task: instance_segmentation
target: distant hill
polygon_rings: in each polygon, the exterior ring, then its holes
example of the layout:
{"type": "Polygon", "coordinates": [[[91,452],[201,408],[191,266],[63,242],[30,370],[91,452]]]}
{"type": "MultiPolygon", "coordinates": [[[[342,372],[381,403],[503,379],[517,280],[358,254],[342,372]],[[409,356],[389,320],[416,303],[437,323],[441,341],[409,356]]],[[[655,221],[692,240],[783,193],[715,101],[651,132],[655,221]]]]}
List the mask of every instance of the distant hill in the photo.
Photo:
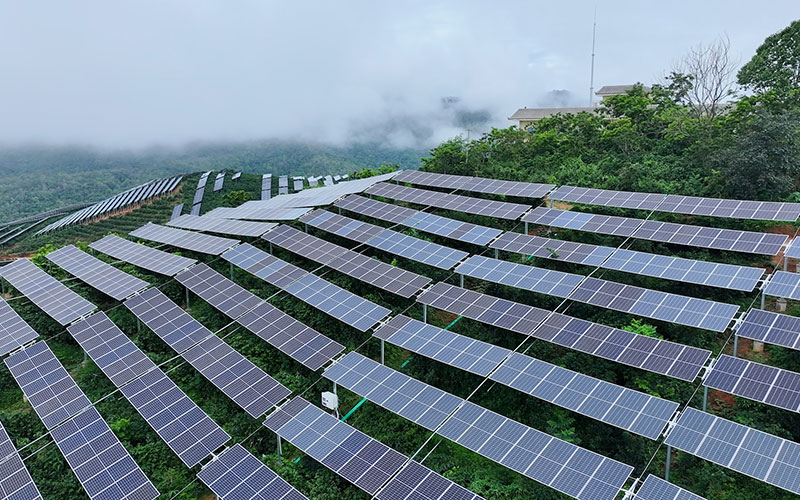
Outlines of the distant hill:
{"type": "Polygon", "coordinates": [[[70,204],[101,199],[154,178],[180,173],[225,169],[256,173],[317,175],[332,173],[345,173],[386,164],[398,165],[402,168],[417,168],[426,151],[420,150],[385,148],[375,144],[360,144],[340,147],[321,144],[276,140],[239,143],[198,143],[175,149],[159,148],[137,151],[105,151],[84,147],[31,146],[0,149],[0,222],[12,220],[70,204]]]}

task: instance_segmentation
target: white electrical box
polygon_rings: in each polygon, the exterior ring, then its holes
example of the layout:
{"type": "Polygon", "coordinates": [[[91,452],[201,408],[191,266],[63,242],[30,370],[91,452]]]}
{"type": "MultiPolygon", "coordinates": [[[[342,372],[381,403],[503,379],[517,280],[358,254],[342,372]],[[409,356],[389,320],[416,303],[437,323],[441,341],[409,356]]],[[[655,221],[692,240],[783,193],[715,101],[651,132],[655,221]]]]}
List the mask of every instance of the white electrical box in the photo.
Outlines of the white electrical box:
{"type": "Polygon", "coordinates": [[[337,394],[330,392],[326,392],[321,393],[322,403],[323,406],[329,409],[334,410],[338,409],[339,402],[337,394]]]}

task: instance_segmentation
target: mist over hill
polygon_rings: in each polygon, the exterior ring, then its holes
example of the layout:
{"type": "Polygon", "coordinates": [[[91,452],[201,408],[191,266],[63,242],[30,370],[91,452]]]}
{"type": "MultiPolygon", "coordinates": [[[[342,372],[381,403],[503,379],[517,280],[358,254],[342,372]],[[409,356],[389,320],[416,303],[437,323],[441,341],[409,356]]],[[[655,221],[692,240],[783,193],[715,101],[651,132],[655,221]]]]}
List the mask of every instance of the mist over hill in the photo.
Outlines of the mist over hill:
{"type": "Polygon", "coordinates": [[[178,148],[153,148],[138,150],[104,150],[86,146],[60,146],[34,145],[0,148],[0,221],[11,220],[73,203],[98,200],[157,177],[207,170],[233,170],[247,172],[298,175],[318,175],[332,173],[347,173],[369,167],[391,164],[406,168],[417,168],[426,151],[421,149],[384,147],[375,143],[363,143],[340,146],[285,140],[266,140],[246,142],[213,142],[194,143],[178,148]]]}

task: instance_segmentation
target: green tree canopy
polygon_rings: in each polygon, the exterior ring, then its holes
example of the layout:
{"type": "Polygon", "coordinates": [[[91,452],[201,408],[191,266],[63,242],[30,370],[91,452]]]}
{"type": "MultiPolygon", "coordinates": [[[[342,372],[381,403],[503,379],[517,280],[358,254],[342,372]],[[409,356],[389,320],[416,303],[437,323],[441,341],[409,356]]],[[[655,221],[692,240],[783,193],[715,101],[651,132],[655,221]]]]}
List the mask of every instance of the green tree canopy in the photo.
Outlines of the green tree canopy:
{"type": "Polygon", "coordinates": [[[749,88],[759,93],[773,90],[783,93],[800,87],[800,20],[797,20],[781,31],[768,37],[757,50],[755,56],[741,68],[737,76],[739,84],[749,88]]]}

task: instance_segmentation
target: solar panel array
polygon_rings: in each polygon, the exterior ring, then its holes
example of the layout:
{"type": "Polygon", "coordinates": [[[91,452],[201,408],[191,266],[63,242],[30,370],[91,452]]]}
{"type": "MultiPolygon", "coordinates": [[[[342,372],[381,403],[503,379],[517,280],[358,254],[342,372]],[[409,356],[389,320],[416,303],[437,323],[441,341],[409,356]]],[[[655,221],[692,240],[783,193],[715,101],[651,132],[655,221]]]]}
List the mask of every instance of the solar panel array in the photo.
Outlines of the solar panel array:
{"type": "Polygon", "coordinates": [[[276,223],[268,223],[221,218],[205,215],[201,217],[190,215],[183,215],[176,220],[168,222],[168,225],[179,228],[208,232],[249,237],[258,237],[276,226],[276,223]]]}
{"type": "Polygon", "coordinates": [[[777,271],[770,279],[764,291],[765,295],[795,299],[800,299],[800,274],[783,271],[777,271]]]}
{"type": "Polygon", "coordinates": [[[222,255],[223,258],[273,285],[286,291],[297,298],[361,331],[366,331],[389,314],[390,310],[364,299],[321,278],[273,256],[246,243],[234,248],[222,255]]]}
{"type": "Polygon", "coordinates": [[[193,199],[192,206],[191,215],[197,215],[199,216],[201,208],[202,201],[204,196],[204,192],[206,187],[208,178],[211,172],[207,171],[202,174],[199,179],[196,188],[195,194],[193,199]]]}
{"type": "Polygon", "coordinates": [[[68,245],[46,255],[46,258],[82,281],[115,299],[121,300],[132,295],[148,286],[148,283],[108,264],[80,250],[73,245],[68,245]]]}
{"type": "Polygon", "coordinates": [[[412,203],[468,213],[505,219],[516,220],[532,207],[528,205],[496,201],[430,191],[387,183],[380,183],[367,188],[366,193],[373,195],[412,203]]]}
{"type": "Polygon", "coordinates": [[[675,213],[681,214],[761,220],[796,221],[800,214],[800,203],[787,203],[709,198],[651,193],[627,192],[569,186],[562,186],[549,195],[549,199],[587,204],[675,213]]]}
{"type": "Polygon", "coordinates": [[[394,318],[378,330],[374,335],[389,342],[444,363],[481,376],[489,376],[493,380],[530,395],[609,424],[652,439],[657,439],[677,408],[678,404],[650,396],[571,371],[498,346],[490,345],[401,315],[394,318]]]}
{"type": "Polygon", "coordinates": [[[793,349],[800,350],[800,318],[763,310],[751,309],[736,331],[737,335],[743,337],[793,349]]]}
{"type": "Polygon", "coordinates": [[[279,195],[283,195],[288,194],[288,176],[284,175],[280,176],[279,175],[278,193],[279,195]]]}
{"type": "Polygon", "coordinates": [[[706,500],[701,497],[650,474],[649,474],[642,485],[637,491],[633,498],[636,500],[706,500]]]}
{"type": "Polygon", "coordinates": [[[239,243],[239,240],[198,233],[181,229],[162,226],[153,223],[149,223],[129,233],[132,236],[197,252],[213,255],[218,255],[239,243]]]}
{"type": "Polygon", "coordinates": [[[233,181],[237,180],[241,178],[242,173],[241,171],[237,171],[232,175],[231,180],[233,181]]]}
{"type": "Polygon", "coordinates": [[[192,467],[210,455],[229,440],[230,436],[210,418],[125,335],[102,311],[68,327],[69,332],[116,387],[120,388],[122,393],[163,440],[188,467],[192,467]]]}
{"type": "Polygon", "coordinates": [[[335,184],[331,175],[325,175],[323,179],[324,186],[332,186],[335,184]]]}
{"type": "Polygon", "coordinates": [[[272,187],[272,174],[262,174],[262,180],[261,195],[260,200],[267,200],[271,199],[272,187]]]}
{"type": "Polygon", "coordinates": [[[777,255],[787,238],[785,235],[713,228],[648,220],[592,214],[537,207],[522,218],[523,221],[543,225],[647,240],[696,247],[768,255],[777,255]]]}
{"type": "Polygon", "coordinates": [[[0,276],[7,281],[47,314],[62,325],[66,325],[91,312],[95,309],[94,305],[58,281],[27,259],[18,259],[12,263],[0,268],[0,276]]]}
{"type": "Polygon", "coordinates": [[[359,253],[331,243],[288,226],[283,225],[264,235],[263,239],[299,255],[332,268],[347,275],[382,289],[407,298],[413,295],[432,281],[431,279],[366,256],[359,253]]]}
{"type": "Polygon", "coordinates": [[[485,257],[478,255],[473,255],[455,268],[456,273],[522,289],[564,298],[570,295],[575,288],[580,284],[584,276],[541,268],[485,257]]]}
{"type": "Polygon", "coordinates": [[[749,399],[795,412],[800,411],[800,374],[755,362],[722,354],[715,362],[712,369],[705,378],[704,384],[709,387],[749,399]]]}
{"type": "Polygon", "coordinates": [[[502,230],[468,223],[374,200],[356,195],[351,195],[335,203],[338,208],[413,228],[425,232],[482,246],[487,244],[503,232],[502,230]]]}
{"type": "Polygon", "coordinates": [[[575,498],[614,499],[634,468],[553,437],[421,382],[369,359],[355,352],[351,352],[326,370],[326,377],[385,408],[445,437],[489,459],[575,498]]]}
{"type": "Polygon", "coordinates": [[[108,499],[152,500],[160,495],[131,457],[100,415],[54,355],[45,342],[39,342],[6,358],[5,364],[51,435],[53,439],[90,498],[108,499]]]}
{"type": "Polygon", "coordinates": [[[669,434],[665,443],[683,451],[796,494],[800,494],[800,448],[798,444],[692,408],[686,408],[669,434]]]}
{"type": "Polygon", "coordinates": [[[450,269],[456,264],[468,256],[468,253],[430,242],[394,231],[322,210],[317,210],[302,217],[300,221],[314,227],[391,253],[406,258],[442,269],[450,269]]]}
{"type": "Polygon", "coordinates": [[[708,350],[700,349],[650,337],[607,326],[491,296],[440,282],[422,293],[417,300],[421,303],[478,321],[543,340],[609,360],[687,381],[694,380],[711,354],[708,350]]]}
{"type": "Polygon", "coordinates": [[[350,426],[299,397],[295,398],[268,416],[264,425],[324,466],[379,500],[423,499],[438,500],[473,500],[482,498],[449,480],[350,426]]]}
{"type": "Polygon", "coordinates": [[[716,263],[640,252],[624,249],[573,242],[511,232],[506,232],[490,243],[490,247],[523,255],[600,267],[641,275],[683,282],[744,291],[753,291],[764,272],[762,268],[716,263]]]}
{"type": "Polygon", "coordinates": [[[542,184],[475,177],[433,173],[408,170],[403,171],[392,179],[398,182],[404,182],[419,185],[449,189],[519,197],[542,198],[556,186],[552,184],[542,184]]]}
{"type": "Polygon", "coordinates": [[[1,422],[0,425],[0,457],[3,457],[0,461],[0,496],[6,500],[42,500],[42,496],[35,485],[18,452],[1,422]]]}
{"type": "Polygon", "coordinates": [[[157,179],[118,194],[112,197],[87,207],[50,224],[37,232],[36,236],[108,215],[174,191],[182,179],[182,175],[170,178],[157,179]]]}
{"type": "Polygon", "coordinates": [[[4,355],[22,346],[38,337],[38,333],[31,328],[11,307],[7,302],[0,297],[0,356],[4,355]]]}
{"type": "Polygon", "coordinates": [[[184,204],[180,203],[174,207],[170,218],[170,221],[174,220],[179,217],[180,217],[181,213],[182,213],[184,204]]]}
{"type": "Polygon", "coordinates": [[[109,235],[90,244],[89,247],[95,250],[106,254],[116,259],[124,261],[155,273],[172,276],[196,262],[196,260],[166,252],[121,238],[115,235],[109,235]]]}
{"type": "Polygon", "coordinates": [[[203,468],[196,476],[218,497],[230,500],[306,500],[306,497],[265,465],[238,443],[232,447],[226,450],[203,468]]]}
{"type": "Polygon", "coordinates": [[[335,356],[344,350],[344,346],[319,333],[257,297],[204,264],[199,264],[178,275],[176,279],[207,302],[270,344],[312,370],[317,370],[335,356]]]}
{"type": "Polygon", "coordinates": [[[303,177],[294,177],[293,180],[293,190],[296,192],[303,190],[303,177]]]}
{"type": "Polygon", "coordinates": [[[246,204],[236,208],[222,207],[218,207],[204,215],[206,216],[225,219],[246,219],[266,221],[267,220],[295,220],[312,209],[308,208],[280,208],[264,207],[256,204],[250,205],[246,204]]]}
{"type": "Polygon", "coordinates": [[[292,392],[279,383],[215,335],[184,311],[157,289],[152,288],[125,301],[125,305],[131,312],[212,383],[232,400],[255,418],[262,415],[292,392]]]}
{"type": "Polygon", "coordinates": [[[221,172],[217,174],[214,185],[213,190],[215,192],[220,191],[223,187],[224,182],[225,172],[221,172]]]}

